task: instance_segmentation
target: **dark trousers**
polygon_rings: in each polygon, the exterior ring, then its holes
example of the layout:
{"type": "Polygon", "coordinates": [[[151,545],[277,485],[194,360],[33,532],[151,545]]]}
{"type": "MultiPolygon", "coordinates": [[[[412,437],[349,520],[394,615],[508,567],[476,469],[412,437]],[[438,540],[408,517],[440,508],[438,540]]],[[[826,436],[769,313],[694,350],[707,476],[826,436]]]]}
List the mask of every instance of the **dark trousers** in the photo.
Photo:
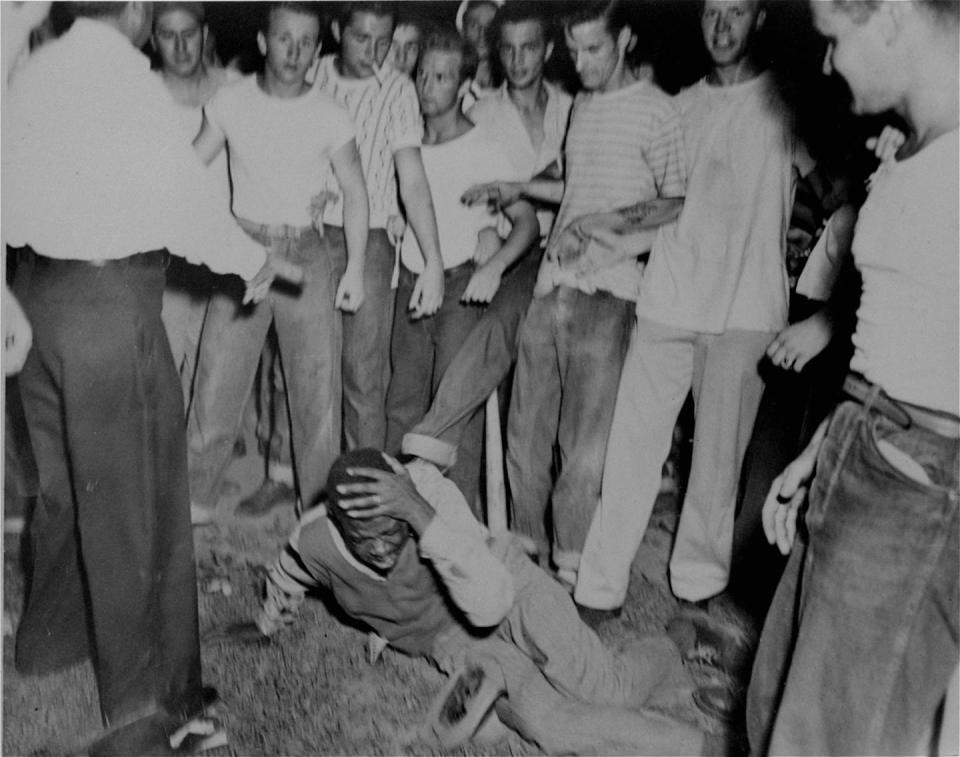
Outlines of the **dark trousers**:
{"type": "Polygon", "coordinates": [[[33,347],[20,377],[24,408],[39,473],[40,493],[29,531],[31,562],[26,605],[16,638],[16,667],[26,673],[47,673],[91,656],[94,662],[104,723],[114,727],[160,710],[179,715],[199,711],[201,682],[195,566],[189,512],[182,392],[160,315],[166,253],[152,252],[97,266],[73,261],[54,261],[26,252],[17,273],[14,289],[33,327],[33,347]]]}
{"type": "MultiPolygon", "coordinates": [[[[400,449],[403,434],[411,430],[429,408],[445,371],[476,324],[482,311],[478,306],[461,304],[460,299],[473,273],[473,263],[467,263],[445,271],[445,285],[443,302],[439,311],[432,316],[411,320],[407,307],[416,281],[416,275],[402,267],[396,301],[391,350],[392,370],[387,399],[387,449],[392,452],[400,449]]],[[[484,414],[477,409],[467,426],[462,438],[458,460],[448,474],[461,490],[471,507],[475,506],[479,484],[484,414]]]]}

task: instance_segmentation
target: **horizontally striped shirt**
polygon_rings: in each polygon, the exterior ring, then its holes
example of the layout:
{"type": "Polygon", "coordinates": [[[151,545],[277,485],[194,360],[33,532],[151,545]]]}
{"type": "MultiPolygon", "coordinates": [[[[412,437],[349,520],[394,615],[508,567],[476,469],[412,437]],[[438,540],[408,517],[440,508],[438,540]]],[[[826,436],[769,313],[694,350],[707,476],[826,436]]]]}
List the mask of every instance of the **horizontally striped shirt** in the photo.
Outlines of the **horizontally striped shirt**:
{"type": "Polygon", "coordinates": [[[679,115],[669,96],[649,81],[641,81],[608,93],[592,92],[579,94],[575,101],[565,148],[565,191],[548,246],[548,256],[552,244],[569,223],[584,214],[609,211],[655,197],[678,197],[684,195],[686,179],[682,130],[679,115]]]}
{"type": "MultiPolygon", "coordinates": [[[[335,55],[329,55],[320,60],[313,88],[335,99],[347,109],[357,130],[357,145],[368,193],[370,213],[369,228],[385,228],[389,216],[400,214],[394,156],[401,148],[421,146],[422,124],[416,90],[410,78],[388,66],[380,70],[377,76],[355,79],[343,77],[337,70],[335,55]]],[[[324,214],[324,222],[337,226],[343,226],[342,196],[328,206],[324,214]]]]}

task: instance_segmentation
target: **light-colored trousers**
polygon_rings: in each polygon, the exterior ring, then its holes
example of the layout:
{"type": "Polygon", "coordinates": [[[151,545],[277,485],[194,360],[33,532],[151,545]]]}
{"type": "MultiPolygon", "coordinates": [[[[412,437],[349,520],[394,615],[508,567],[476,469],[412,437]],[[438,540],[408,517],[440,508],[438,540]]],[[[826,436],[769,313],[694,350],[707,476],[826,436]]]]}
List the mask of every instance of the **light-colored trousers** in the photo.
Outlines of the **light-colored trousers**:
{"type": "Polygon", "coordinates": [[[730,330],[720,334],[698,333],[640,319],[636,324],[621,377],[605,460],[601,501],[592,520],[581,559],[575,601],[589,607],[608,609],[622,606],[626,596],[631,564],[643,537],[659,490],[662,466],[669,452],[672,432],[687,393],[692,390],[695,404],[695,424],[691,470],[670,564],[671,588],[677,597],[694,602],[714,595],[725,589],[729,574],[737,486],[744,454],[751,435],[763,387],[757,366],[775,332],[730,330]]]}

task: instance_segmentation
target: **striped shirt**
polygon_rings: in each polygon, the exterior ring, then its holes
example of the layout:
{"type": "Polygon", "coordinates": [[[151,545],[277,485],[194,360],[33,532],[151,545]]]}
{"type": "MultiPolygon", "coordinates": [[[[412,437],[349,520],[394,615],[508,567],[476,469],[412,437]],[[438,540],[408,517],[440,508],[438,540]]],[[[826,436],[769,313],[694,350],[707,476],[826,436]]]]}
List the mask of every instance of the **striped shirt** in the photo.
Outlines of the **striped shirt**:
{"type": "MultiPolygon", "coordinates": [[[[389,216],[400,214],[394,154],[402,148],[421,146],[422,124],[416,90],[410,78],[388,66],[380,70],[378,75],[360,79],[347,78],[338,73],[335,54],[321,58],[313,87],[336,100],[347,109],[357,130],[357,145],[368,193],[370,213],[369,228],[385,228],[389,216]]],[[[324,211],[324,222],[338,226],[343,226],[343,205],[341,196],[324,211]]]]}
{"type": "Polygon", "coordinates": [[[562,201],[548,246],[548,257],[551,245],[569,223],[584,214],[609,211],[656,197],[678,197],[684,194],[686,180],[681,120],[669,96],[648,81],[641,81],[608,93],[592,92],[579,94],[574,104],[565,150],[566,185],[562,201]]]}

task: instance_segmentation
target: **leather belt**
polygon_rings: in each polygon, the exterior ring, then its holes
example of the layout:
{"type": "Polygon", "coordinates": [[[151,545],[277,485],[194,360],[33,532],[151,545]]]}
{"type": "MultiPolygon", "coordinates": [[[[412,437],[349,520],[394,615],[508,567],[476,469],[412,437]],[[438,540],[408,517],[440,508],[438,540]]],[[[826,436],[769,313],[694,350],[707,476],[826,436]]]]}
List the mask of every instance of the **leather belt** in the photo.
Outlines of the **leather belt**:
{"type": "Polygon", "coordinates": [[[875,410],[905,429],[915,426],[922,428],[949,439],[960,439],[960,418],[946,412],[936,411],[889,397],[882,388],[859,375],[851,373],[844,380],[843,389],[844,393],[867,408],[875,410]]]}

